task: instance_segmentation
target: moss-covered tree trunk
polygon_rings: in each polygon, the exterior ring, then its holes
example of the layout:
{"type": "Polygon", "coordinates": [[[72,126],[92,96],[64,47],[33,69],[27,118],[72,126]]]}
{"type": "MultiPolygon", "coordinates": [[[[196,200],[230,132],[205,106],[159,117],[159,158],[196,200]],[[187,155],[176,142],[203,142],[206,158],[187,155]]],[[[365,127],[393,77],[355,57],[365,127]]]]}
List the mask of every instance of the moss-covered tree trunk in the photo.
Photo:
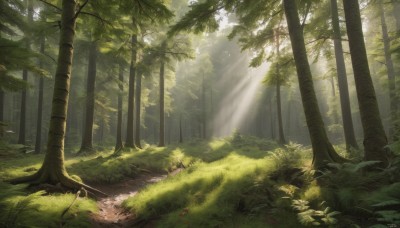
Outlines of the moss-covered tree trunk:
{"type": "Polygon", "coordinates": [[[358,148],[358,145],[356,141],[353,124],[351,113],[350,101],[349,94],[346,69],[341,38],[341,34],[339,20],[338,11],[337,0],[331,0],[331,16],[332,20],[333,36],[335,56],[336,64],[337,68],[338,83],[340,100],[343,125],[346,147],[349,151],[350,148],[358,148]]]}
{"type": "Polygon", "coordinates": [[[76,12],[77,2],[74,0],[62,0],[61,26],[59,46],[59,51],[57,63],[56,73],[54,81],[54,87],[52,103],[51,115],[46,154],[41,168],[34,174],[30,176],[13,179],[9,182],[16,184],[26,182],[35,184],[46,183],[55,184],[59,183],[67,188],[76,189],[83,187],[90,191],[99,193],[99,191],[76,181],[70,178],[65,168],[64,161],[64,144],[66,125],[71,73],[72,69],[73,49],[73,44],[75,32],[76,12]]]}
{"type": "Polygon", "coordinates": [[[118,98],[118,104],[117,123],[117,129],[116,142],[115,151],[118,151],[123,148],[122,135],[122,126],[123,98],[122,94],[124,89],[123,86],[124,77],[123,72],[124,71],[123,66],[122,64],[119,64],[119,80],[118,85],[119,89],[118,98]]]}
{"type": "MultiPolygon", "coordinates": [[[[37,116],[36,132],[35,149],[35,153],[41,153],[42,124],[43,103],[44,81],[44,78],[40,76],[39,81],[38,97],[37,116]]],[[[44,54],[45,48],[45,37],[43,37],[41,42],[40,49],[41,54],[44,54]]],[[[44,67],[43,66],[43,61],[40,61],[40,68],[44,67]]]]}
{"type": "Polygon", "coordinates": [[[382,32],[382,36],[384,47],[384,51],[386,67],[387,71],[390,103],[391,120],[392,124],[389,130],[389,137],[395,140],[399,139],[398,138],[398,133],[399,127],[396,122],[397,118],[397,108],[398,100],[396,96],[396,91],[395,72],[393,63],[391,55],[391,46],[386,21],[385,14],[382,1],[379,1],[378,6],[380,15],[382,32]]]}
{"type": "Polygon", "coordinates": [[[127,129],[125,146],[128,147],[132,148],[135,146],[134,139],[134,103],[135,85],[136,65],[137,53],[136,49],[137,37],[136,35],[132,35],[131,40],[131,57],[130,70],[129,77],[128,98],[128,108],[127,125],[127,129]]]}
{"type": "Polygon", "coordinates": [[[4,136],[4,93],[1,87],[0,89],[0,141],[4,136]]]}
{"type": "Polygon", "coordinates": [[[373,84],[369,68],[366,50],[364,40],[358,0],[343,0],[347,31],[353,68],[356,88],[360,111],[362,126],[363,126],[364,136],[365,159],[381,161],[385,163],[387,162],[387,158],[383,148],[387,145],[387,138],[381,120],[373,84]]]}
{"type": "MultiPolygon", "coordinates": [[[[165,84],[165,80],[164,76],[165,72],[164,53],[162,57],[161,55],[161,61],[159,77],[159,89],[160,114],[159,118],[160,123],[159,130],[159,142],[158,146],[161,147],[165,146],[165,113],[164,102],[165,84]]],[[[163,43],[163,49],[165,49],[165,45],[163,43]]]]}
{"type": "Polygon", "coordinates": [[[135,106],[136,110],[135,121],[135,146],[139,148],[142,148],[140,143],[141,137],[140,133],[141,127],[141,88],[142,74],[139,70],[137,77],[136,86],[136,91],[135,106]]]}
{"type": "Polygon", "coordinates": [[[97,42],[92,42],[89,47],[88,66],[87,84],[86,91],[86,99],[84,128],[83,130],[82,141],[80,151],[80,153],[85,152],[89,152],[93,151],[93,129],[94,117],[95,95],[95,84],[96,76],[97,54],[97,42]]]}
{"type": "Polygon", "coordinates": [[[313,153],[313,164],[315,168],[323,167],[328,162],[340,162],[344,160],[336,153],[327,136],[321,114],[318,105],[313,83],[312,76],[307,56],[304,40],[302,28],[300,24],[296,1],[290,0],[284,0],[283,3],[290,36],[297,73],[301,95],[303,105],[307,124],[312,145],[313,153]]]}

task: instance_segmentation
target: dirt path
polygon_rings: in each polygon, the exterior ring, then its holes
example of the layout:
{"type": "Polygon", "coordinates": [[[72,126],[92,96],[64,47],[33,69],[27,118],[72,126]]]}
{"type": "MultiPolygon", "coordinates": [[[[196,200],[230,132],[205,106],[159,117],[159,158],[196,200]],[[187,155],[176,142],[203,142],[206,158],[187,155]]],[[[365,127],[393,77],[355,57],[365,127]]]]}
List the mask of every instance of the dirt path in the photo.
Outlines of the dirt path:
{"type": "Polygon", "coordinates": [[[124,200],[137,194],[139,190],[146,186],[160,181],[166,178],[171,175],[174,175],[180,172],[182,170],[177,170],[169,174],[140,174],[137,178],[133,179],[127,179],[119,183],[115,184],[106,185],[92,184],[92,186],[104,192],[110,196],[98,199],[99,212],[92,215],[92,221],[93,227],[99,228],[132,227],[135,218],[133,214],[129,212],[124,210],[121,205],[124,200]]]}
{"type": "Polygon", "coordinates": [[[129,212],[124,210],[121,205],[124,200],[137,194],[139,190],[146,186],[146,185],[158,182],[166,178],[168,176],[164,174],[143,174],[134,179],[128,179],[116,184],[104,185],[99,185],[93,184],[94,187],[104,192],[110,196],[98,199],[99,212],[92,215],[92,219],[93,227],[97,227],[101,228],[108,227],[106,228],[123,227],[131,227],[131,226],[135,219],[133,214],[129,212]]]}

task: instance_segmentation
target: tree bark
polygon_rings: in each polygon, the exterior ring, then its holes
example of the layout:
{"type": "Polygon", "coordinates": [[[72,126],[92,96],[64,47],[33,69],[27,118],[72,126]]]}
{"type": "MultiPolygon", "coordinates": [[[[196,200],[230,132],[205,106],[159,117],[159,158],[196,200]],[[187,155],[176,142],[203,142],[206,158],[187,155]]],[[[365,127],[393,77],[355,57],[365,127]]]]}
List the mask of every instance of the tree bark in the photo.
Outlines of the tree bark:
{"type": "Polygon", "coordinates": [[[118,151],[122,149],[123,148],[122,135],[122,126],[123,98],[122,93],[124,89],[123,86],[124,77],[123,72],[123,66],[121,63],[119,66],[119,80],[118,85],[120,92],[119,90],[118,97],[118,105],[117,124],[117,131],[116,142],[115,151],[118,151]]]}
{"type": "Polygon", "coordinates": [[[366,50],[364,40],[358,0],[343,0],[347,31],[353,68],[356,87],[364,135],[365,160],[371,160],[382,161],[385,165],[388,161],[384,149],[387,144],[387,139],[380,116],[374,88],[369,68],[366,50]]]}
{"type": "Polygon", "coordinates": [[[140,133],[141,127],[141,89],[142,73],[140,72],[138,72],[136,84],[136,95],[135,104],[136,112],[135,121],[136,119],[135,128],[135,146],[138,148],[142,148],[141,145],[140,141],[141,139],[140,133]]]}
{"type": "Polygon", "coordinates": [[[55,184],[60,183],[65,187],[77,190],[82,187],[91,192],[105,194],[93,188],[70,178],[65,168],[64,161],[64,144],[66,125],[71,73],[72,68],[73,48],[73,43],[75,32],[75,27],[76,19],[75,15],[77,4],[75,0],[62,0],[61,26],[59,48],[59,52],[55,80],[50,123],[48,138],[47,149],[44,161],[40,169],[33,175],[10,180],[11,183],[15,184],[27,182],[36,184],[41,183],[46,183],[55,184]]]}
{"type": "Polygon", "coordinates": [[[127,124],[127,128],[126,141],[125,146],[131,148],[135,147],[134,138],[134,103],[135,85],[136,63],[137,56],[136,45],[137,41],[137,37],[136,35],[132,35],[131,40],[131,49],[132,47],[131,54],[130,72],[129,79],[129,84],[128,105],[128,111],[127,124]]]}
{"type": "MultiPolygon", "coordinates": [[[[35,153],[40,153],[41,151],[42,125],[43,103],[44,81],[44,77],[40,77],[39,80],[39,88],[37,112],[37,116],[36,133],[35,149],[35,153]]],[[[41,43],[40,50],[41,54],[44,54],[45,48],[45,37],[43,37],[41,43]]],[[[40,60],[40,68],[44,67],[43,66],[43,62],[44,61],[40,60]]]]}
{"type": "Polygon", "coordinates": [[[382,36],[384,47],[384,52],[387,72],[388,78],[388,82],[390,102],[390,106],[391,120],[392,124],[389,130],[389,137],[395,140],[398,139],[398,133],[399,127],[396,123],[397,117],[397,109],[398,109],[397,105],[398,101],[396,97],[395,72],[393,63],[391,55],[391,48],[385,16],[385,14],[382,1],[379,1],[378,6],[380,15],[382,31],[382,36]]]}
{"type": "MultiPolygon", "coordinates": [[[[159,78],[159,87],[160,91],[159,91],[160,111],[160,115],[159,119],[160,123],[159,130],[159,147],[164,147],[165,145],[165,111],[164,104],[165,80],[164,76],[165,72],[164,65],[165,65],[164,60],[165,55],[164,53],[161,57],[160,71],[159,78]]],[[[162,51],[164,51],[165,47],[165,42],[162,46],[162,51]]]]}
{"type": "Polygon", "coordinates": [[[93,129],[94,117],[95,95],[95,85],[96,73],[97,51],[97,42],[91,42],[89,50],[89,56],[88,71],[87,82],[86,95],[85,122],[84,126],[81,146],[80,153],[85,152],[89,152],[93,151],[93,129]]]}
{"type": "Polygon", "coordinates": [[[3,128],[4,122],[4,93],[2,89],[0,87],[0,140],[3,139],[4,135],[4,126],[3,128]]]}
{"type": "Polygon", "coordinates": [[[300,24],[296,1],[290,0],[284,0],[283,3],[290,36],[297,73],[301,95],[303,105],[307,124],[312,145],[313,153],[313,165],[315,168],[319,168],[323,166],[328,162],[340,162],[344,160],[336,153],[327,136],[314,89],[311,71],[308,61],[302,28],[300,24]]]}
{"type": "Polygon", "coordinates": [[[334,46],[335,54],[335,58],[337,67],[338,83],[340,100],[342,117],[344,132],[346,147],[348,151],[351,147],[352,148],[358,149],[358,145],[355,136],[352,118],[351,114],[351,110],[349,94],[348,88],[347,75],[343,51],[339,21],[338,11],[337,0],[331,0],[331,11],[333,34],[334,46]]]}

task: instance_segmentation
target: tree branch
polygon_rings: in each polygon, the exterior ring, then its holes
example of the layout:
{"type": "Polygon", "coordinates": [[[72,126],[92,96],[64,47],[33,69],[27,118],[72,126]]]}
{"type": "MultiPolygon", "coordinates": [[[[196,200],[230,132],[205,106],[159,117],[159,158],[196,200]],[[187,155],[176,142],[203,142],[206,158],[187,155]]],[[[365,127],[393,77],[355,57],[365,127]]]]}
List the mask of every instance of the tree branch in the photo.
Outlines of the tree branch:
{"type": "Polygon", "coordinates": [[[81,12],[81,10],[85,7],[89,0],[86,0],[83,4],[83,5],[79,7],[79,8],[75,14],[74,19],[76,19],[81,12]]]}
{"type": "Polygon", "coordinates": [[[56,9],[59,11],[62,11],[62,9],[58,7],[57,6],[43,0],[39,0],[40,2],[44,2],[43,3],[56,9]]]}

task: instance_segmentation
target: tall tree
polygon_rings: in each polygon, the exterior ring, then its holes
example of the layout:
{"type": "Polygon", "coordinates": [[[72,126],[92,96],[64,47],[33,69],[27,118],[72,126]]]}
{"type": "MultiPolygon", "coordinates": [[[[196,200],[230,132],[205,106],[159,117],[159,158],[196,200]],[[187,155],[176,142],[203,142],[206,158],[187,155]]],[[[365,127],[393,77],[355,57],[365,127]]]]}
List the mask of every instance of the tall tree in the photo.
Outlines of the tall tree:
{"type": "Polygon", "coordinates": [[[81,147],[79,152],[89,152],[93,151],[93,130],[94,116],[95,94],[95,87],[96,73],[97,71],[96,67],[97,59],[97,41],[92,41],[89,48],[87,81],[86,94],[85,118],[83,131],[81,147]]]}
{"type": "Polygon", "coordinates": [[[165,81],[164,77],[165,73],[165,56],[166,42],[162,42],[164,43],[160,46],[162,47],[161,49],[162,53],[160,57],[160,63],[159,84],[159,90],[160,114],[159,138],[159,142],[158,146],[161,147],[165,146],[165,109],[164,104],[165,104],[164,100],[165,96],[165,81]]]}
{"type": "MultiPolygon", "coordinates": [[[[18,131],[19,136],[18,141],[19,144],[25,144],[26,128],[26,108],[27,92],[27,88],[23,90],[22,89],[21,97],[20,116],[19,133],[18,131]]],[[[27,16],[28,22],[29,24],[33,23],[33,5],[32,0],[28,0],[27,3],[28,4],[27,11],[27,16]]],[[[27,82],[28,78],[28,71],[27,69],[23,69],[22,76],[23,81],[27,82]]],[[[27,48],[30,49],[30,44],[29,38],[26,43],[27,48]]]]}
{"type": "Polygon", "coordinates": [[[344,9],[346,21],[346,26],[349,42],[351,57],[353,68],[358,101],[359,105],[362,125],[363,126],[364,136],[365,160],[372,160],[381,161],[385,164],[388,160],[384,148],[388,143],[387,139],[380,116],[374,88],[370,73],[362,28],[362,24],[360,14],[359,4],[358,0],[343,0],[344,9]]]}
{"type": "Polygon", "coordinates": [[[128,102],[128,108],[127,125],[127,129],[125,146],[127,147],[131,147],[131,148],[135,146],[134,139],[134,103],[135,87],[136,65],[137,53],[136,49],[137,41],[137,36],[132,34],[131,39],[131,54],[130,69],[129,73],[128,102]]]}
{"type": "Polygon", "coordinates": [[[119,72],[118,85],[120,92],[119,90],[118,97],[118,104],[117,123],[117,131],[116,142],[115,151],[118,151],[122,149],[123,148],[122,135],[122,123],[123,101],[123,97],[122,93],[124,89],[123,85],[124,79],[124,69],[123,64],[119,64],[119,72]]]}
{"type": "Polygon", "coordinates": [[[340,100],[342,116],[344,132],[346,147],[347,149],[354,148],[358,148],[354,132],[353,122],[352,120],[350,102],[348,86],[346,69],[343,51],[338,11],[337,0],[331,0],[331,13],[333,34],[334,48],[335,53],[336,67],[338,79],[338,83],[340,100]]]}
{"type": "Polygon", "coordinates": [[[141,137],[140,133],[141,125],[141,107],[142,79],[143,75],[141,71],[138,71],[136,78],[136,87],[135,106],[136,110],[135,121],[135,146],[138,148],[142,148],[141,143],[141,137]]]}
{"type": "Polygon", "coordinates": [[[396,139],[398,139],[398,124],[396,123],[397,119],[398,100],[396,96],[396,88],[395,73],[394,66],[391,54],[391,49],[390,38],[388,32],[385,15],[385,12],[383,6],[383,2],[379,0],[378,4],[381,24],[382,34],[383,45],[384,45],[385,64],[387,72],[390,102],[390,106],[391,120],[392,124],[389,130],[389,137],[396,139]]]}
{"type": "Polygon", "coordinates": [[[59,43],[59,50],[56,73],[55,77],[50,124],[48,138],[47,149],[43,164],[39,170],[32,175],[11,180],[9,182],[16,184],[26,182],[38,184],[39,183],[48,183],[55,184],[59,183],[67,188],[78,189],[84,187],[90,191],[100,193],[100,191],[92,188],[69,177],[64,164],[64,144],[69,93],[73,54],[73,44],[75,33],[75,29],[76,19],[78,14],[84,5],[79,8],[75,0],[63,0],[62,3],[60,40],[59,43]]]}
{"type": "Polygon", "coordinates": [[[344,160],[336,153],[327,136],[314,89],[311,71],[308,60],[303,34],[302,27],[300,23],[296,1],[288,0],[284,0],[283,4],[291,42],[297,73],[301,95],[303,105],[306,119],[313,150],[313,165],[317,168],[326,164],[326,162],[340,162],[344,160]]]}
{"type": "MultiPolygon", "coordinates": [[[[44,79],[43,77],[39,77],[38,97],[37,116],[36,134],[35,147],[35,153],[40,153],[41,151],[42,125],[43,105],[43,101],[44,83],[44,79]]],[[[43,55],[45,52],[45,37],[42,37],[42,40],[40,46],[40,51],[43,55]]],[[[43,61],[40,61],[40,68],[44,67],[43,66],[43,61]]]]}

